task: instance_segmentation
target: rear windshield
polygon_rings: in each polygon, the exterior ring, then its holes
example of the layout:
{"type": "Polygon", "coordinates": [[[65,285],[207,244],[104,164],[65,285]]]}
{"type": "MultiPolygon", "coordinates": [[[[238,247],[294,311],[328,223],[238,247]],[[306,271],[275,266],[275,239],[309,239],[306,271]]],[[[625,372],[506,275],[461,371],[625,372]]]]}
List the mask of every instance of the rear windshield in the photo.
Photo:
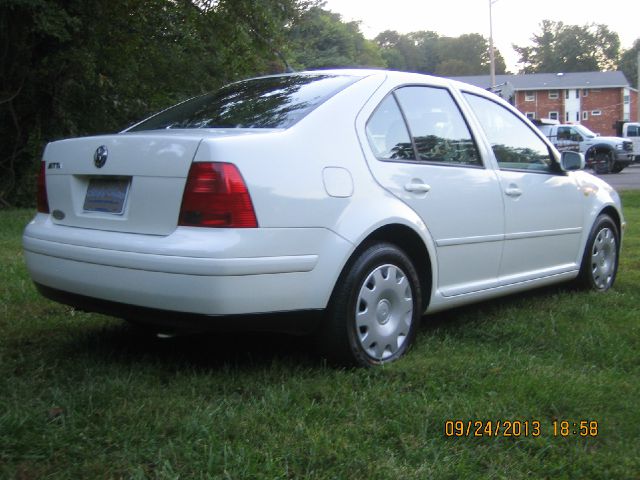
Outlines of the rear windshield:
{"type": "Polygon", "coordinates": [[[215,92],[196,97],[166,110],[129,129],[128,132],[164,129],[223,128],[286,128],[293,125],[326,100],[361,78],[356,76],[323,74],[298,74],[253,79],[231,84],[215,92]]]}

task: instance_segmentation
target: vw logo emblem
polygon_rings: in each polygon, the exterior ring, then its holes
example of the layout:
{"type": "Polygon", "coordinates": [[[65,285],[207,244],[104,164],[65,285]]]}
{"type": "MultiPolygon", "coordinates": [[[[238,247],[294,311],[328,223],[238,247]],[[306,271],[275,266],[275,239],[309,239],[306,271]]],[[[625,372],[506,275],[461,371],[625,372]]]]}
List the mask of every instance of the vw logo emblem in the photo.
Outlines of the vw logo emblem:
{"type": "Polygon", "coordinates": [[[102,145],[101,146],[97,148],[94,154],[94,165],[98,168],[102,168],[105,164],[107,160],[108,156],[108,151],[106,146],[102,145]]]}

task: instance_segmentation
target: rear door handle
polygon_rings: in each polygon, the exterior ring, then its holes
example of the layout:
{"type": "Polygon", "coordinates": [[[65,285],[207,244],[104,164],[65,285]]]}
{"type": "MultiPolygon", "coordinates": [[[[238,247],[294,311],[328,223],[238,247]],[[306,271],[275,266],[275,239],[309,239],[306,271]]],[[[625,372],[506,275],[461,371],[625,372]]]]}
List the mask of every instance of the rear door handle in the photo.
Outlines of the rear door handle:
{"type": "Polygon", "coordinates": [[[431,188],[430,185],[420,182],[410,182],[405,185],[404,188],[406,191],[414,193],[425,193],[429,192],[431,188]]]}

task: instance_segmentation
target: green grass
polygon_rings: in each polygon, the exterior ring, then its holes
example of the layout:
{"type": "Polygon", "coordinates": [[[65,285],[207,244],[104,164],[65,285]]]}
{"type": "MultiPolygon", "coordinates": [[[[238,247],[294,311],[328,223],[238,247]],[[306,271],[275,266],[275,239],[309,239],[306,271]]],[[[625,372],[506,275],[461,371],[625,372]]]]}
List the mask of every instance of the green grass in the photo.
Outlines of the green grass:
{"type": "Polygon", "coordinates": [[[164,340],[148,338],[120,321],[103,316],[80,313],[39,297],[26,274],[19,239],[31,211],[0,211],[0,478],[161,478],[247,478],[426,479],[431,478],[640,479],[640,192],[626,192],[623,197],[628,225],[616,287],[605,295],[556,287],[484,303],[430,317],[420,331],[415,348],[400,362],[374,370],[337,370],[326,366],[311,352],[311,341],[282,335],[211,335],[164,340]],[[536,420],[542,424],[540,437],[446,438],[444,431],[445,420],[536,420]],[[553,437],[552,420],[598,420],[598,437],[553,437]]]}

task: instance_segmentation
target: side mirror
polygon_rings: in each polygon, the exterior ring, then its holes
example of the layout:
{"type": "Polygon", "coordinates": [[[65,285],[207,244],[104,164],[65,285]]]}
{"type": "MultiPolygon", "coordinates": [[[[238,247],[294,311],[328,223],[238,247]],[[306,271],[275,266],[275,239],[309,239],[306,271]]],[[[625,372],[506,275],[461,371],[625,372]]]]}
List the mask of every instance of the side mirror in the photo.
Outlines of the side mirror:
{"type": "Polygon", "coordinates": [[[570,171],[581,170],[585,168],[585,159],[583,154],[578,152],[570,151],[563,151],[561,155],[561,168],[565,171],[570,171]]]}

